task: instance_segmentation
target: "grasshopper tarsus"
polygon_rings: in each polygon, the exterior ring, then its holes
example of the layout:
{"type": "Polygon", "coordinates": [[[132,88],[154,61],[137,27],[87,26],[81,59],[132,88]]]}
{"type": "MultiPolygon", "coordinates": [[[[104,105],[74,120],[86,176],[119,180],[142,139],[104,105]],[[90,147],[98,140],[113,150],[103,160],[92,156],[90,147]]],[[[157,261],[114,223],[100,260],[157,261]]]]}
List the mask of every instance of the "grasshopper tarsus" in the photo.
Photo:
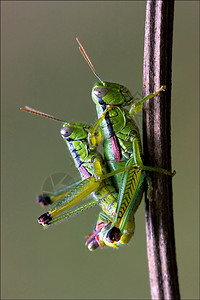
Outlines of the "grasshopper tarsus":
{"type": "Polygon", "coordinates": [[[43,207],[48,205],[51,204],[51,200],[49,196],[45,195],[39,195],[36,200],[38,204],[39,203],[42,207],[43,205],[43,207]]]}
{"type": "Polygon", "coordinates": [[[45,226],[49,225],[49,223],[52,219],[51,215],[47,212],[47,213],[42,214],[37,220],[39,224],[45,226]]]}

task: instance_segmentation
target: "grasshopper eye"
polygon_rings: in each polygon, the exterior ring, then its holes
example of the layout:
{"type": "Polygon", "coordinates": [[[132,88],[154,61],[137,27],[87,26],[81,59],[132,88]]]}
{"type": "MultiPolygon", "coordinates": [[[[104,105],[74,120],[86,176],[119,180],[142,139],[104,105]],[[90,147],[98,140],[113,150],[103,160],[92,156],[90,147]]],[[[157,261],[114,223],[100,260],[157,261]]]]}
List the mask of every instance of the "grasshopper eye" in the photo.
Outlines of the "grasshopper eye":
{"type": "Polygon", "coordinates": [[[94,94],[99,98],[100,98],[104,97],[107,93],[108,92],[107,89],[101,87],[98,87],[94,88],[94,94]]]}
{"type": "Polygon", "coordinates": [[[62,127],[60,131],[61,135],[64,137],[69,137],[71,134],[73,130],[71,129],[73,128],[67,127],[62,127]]]}

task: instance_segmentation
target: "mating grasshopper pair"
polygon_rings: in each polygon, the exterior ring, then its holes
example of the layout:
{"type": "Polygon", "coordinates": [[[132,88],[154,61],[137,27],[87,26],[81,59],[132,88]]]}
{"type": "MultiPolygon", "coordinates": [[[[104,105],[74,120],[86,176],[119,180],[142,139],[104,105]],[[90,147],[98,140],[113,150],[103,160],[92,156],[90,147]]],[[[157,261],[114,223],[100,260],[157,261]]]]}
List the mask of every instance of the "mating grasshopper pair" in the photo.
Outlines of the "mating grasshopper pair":
{"type": "Polygon", "coordinates": [[[94,230],[86,242],[86,244],[90,250],[105,246],[118,247],[129,242],[134,232],[135,228],[134,215],[142,199],[144,188],[144,183],[146,179],[150,192],[151,186],[151,181],[149,176],[149,172],[157,172],[172,176],[175,174],[163,169],[143,165],[142,158],[141,141],[138,127],[133,119],[133,115],[142,109],[143,103],[165,89],[165,87],[162,87],[154,93],[137,102],[132,96],[128,89],[119,84],[106,82],[101,79],[94,68],[80,41],[78,40],[80,50],[94,74],[100,80],[92,87],[92,99],[96,106],[98,119],[93,127],[79,123],[68,123],[51,116],[27,107],[23,110],[43,116],[64,123],[61,130],[61,134],[65,141],[74,160],[75,164],[81,175],[82,181],[70,188],[63,189],[54,195],[42,195],[38,197],[38,202],[44,205],[56,202],[52,210],[49,211],[38,218],[38,222],[44,226],[47,226],[60,220],[68,217],[94,205],[100,203],[101,210],[94,230]],[[88,195],[92,196],[93,200],[79,207],[63,213],[64,212],[79,202],[88,195]],[[104,158],[98,153],[97,147],[103,138],[104,158]],[[127,106],[131,106],[129,110],[126,109],[127,106]]]}

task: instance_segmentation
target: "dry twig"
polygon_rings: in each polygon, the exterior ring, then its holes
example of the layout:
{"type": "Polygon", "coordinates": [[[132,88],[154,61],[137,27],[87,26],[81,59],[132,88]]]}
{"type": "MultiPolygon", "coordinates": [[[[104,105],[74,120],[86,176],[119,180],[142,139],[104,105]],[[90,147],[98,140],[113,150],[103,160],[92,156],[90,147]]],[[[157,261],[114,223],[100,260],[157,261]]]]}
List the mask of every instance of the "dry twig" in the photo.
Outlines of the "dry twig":
{"type": "MultiPolygon", "coordinates": [[[[143,114],[144,149],[145,165],[156,166],[171,170],[171,130],[170,126],[171,100],[171,76],[172,54],[173,19],[174,11],[174,1],[155,1],[151,0],[147,2],[146,13],[145,38],[144,55],[143,86],[144,97],[157,89],[162,85],[166,85],[167,89],[152,100],[147,101],[144,105],[143,114]]],[[[152,299],[180,299],[176,259],[174,232],[172,195],[172,178],[168,176],[154,173],[156,174],[152,174],[153,189],[152,200],[150,203],[146,198],[146,222],[147,248],[151,294],[152,299]]]]}

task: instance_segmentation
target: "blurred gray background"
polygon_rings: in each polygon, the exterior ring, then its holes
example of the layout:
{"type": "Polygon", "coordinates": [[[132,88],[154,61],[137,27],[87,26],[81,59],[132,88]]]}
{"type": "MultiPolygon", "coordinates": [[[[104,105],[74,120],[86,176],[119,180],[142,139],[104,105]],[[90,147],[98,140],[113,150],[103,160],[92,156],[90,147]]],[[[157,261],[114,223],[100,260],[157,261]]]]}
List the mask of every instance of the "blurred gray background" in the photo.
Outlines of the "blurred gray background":
{"type": "MultiPolygon", "coordinates": [[[[141,204],[136,216],[136,233],[129,246],[116,250],[109,249],[99,250],[92,253],[84,246],[85,234],[91,232],[99,211],[97,207],[46,230],[37,224],[36,219],[44,210],[35,203],[35,198],[40,192],[47,176],[60,172],[78,179],[78,174],[72,165],[72,161],[59,134],[60,124],[43,118],[21,112],[19,108],[26,105],[58,117],[67,121],[76,121],[94,124],[96,117],[95,108],[90,96],[91,88],[96,80],[79,51],[75,39],[77,35],[83,43],[98,72],[104,80],[118,82],[128,87],[134,93],[142,94],[142,78],[145,11],[145,2],[25,2],[2,2],[2,166],[2,299],[73,299],[77,298],[150,299],[146,251],[144,203],[141,204]]],[[[199,181],[198,174],[199,159],[198,104],[199,65],[198,56],[199,35],[198,28],[198,2],[188,1],[178,1],[175,6],[173,61],[172,118],[172,167],[178,172],[173,180],[176,245],[181,294],[183,299],[198,299],[199,271],[199,215],[198,192],[199,181]]]]}

